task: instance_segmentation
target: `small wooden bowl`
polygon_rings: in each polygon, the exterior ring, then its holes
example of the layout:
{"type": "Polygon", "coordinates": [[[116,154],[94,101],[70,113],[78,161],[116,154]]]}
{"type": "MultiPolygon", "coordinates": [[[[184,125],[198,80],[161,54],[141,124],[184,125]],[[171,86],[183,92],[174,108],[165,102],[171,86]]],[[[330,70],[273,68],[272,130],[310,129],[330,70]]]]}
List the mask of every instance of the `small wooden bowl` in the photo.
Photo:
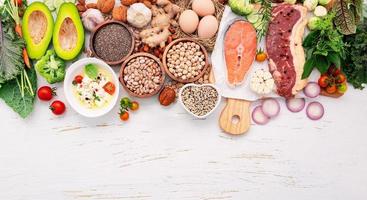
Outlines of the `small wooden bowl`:
{"type": "Polygon", "coordinates": [[[192,39],[188,38],[183,38],[175,40],[168,45],[165,49],[162,60],[163,62],[163,66],[166,72],[170,78],[178,82],[183,83],[191,83],[196,81],[202,77],[205,73],[206,69],[208,68],[209,62],[208,54],[204,46],[192,39]],[[199,45],[204,55],[205,59],[205,65],[201,72],[195,77],[189,79],[183,80],[180,78],[174,76],[169,70],[167,64],[167,55],[169,50],[175,45],[180,42],[194,42],[194,43],[199,45]]]}
{"type": "Polygon", "coordinates": [[[162,64],[158,58],[150,54],[146,53],[136,53],[127,58],[122,65],[119,74],[119,80],[122,85],[124,88],[129,94],[129,95],[140,98],[147,98],[153,96],[159,92],[162,88],[164,84],[165,80],[165,72],[163,67],[162,64]],[[141,56],[150,58],[154,60],[159,66],[161,70],[162,74],[159,85],[160,85],[155,91],[149,94],[139,95],[130,90],[127,86],[124,80],[124,70],[127,65],[132,59],[137,57],[141,57],[141,56]]]}
{"type": "Polygon", "coordinates": [[[91,34],[90,39],[90,43],[89,45],[93,55],[94,56],[102,60],[108,64],[112,66],[118,65],[120,64],[128,58],[132,53],[134,48],[135,40],[133,36],[133,33],[129,26],[122,22],[114,20],[109,20],[102,23],[95,28],[91,34]],[[121,60],[113,61],[108,61],[104,60],[98,56],[94,48],[94,41],[96,33],[102,28],[111,24],[118,24],[122,26],[127,29],[130,34],[131,38],[131,47],[127,55],[120,59],[121,60]]]}

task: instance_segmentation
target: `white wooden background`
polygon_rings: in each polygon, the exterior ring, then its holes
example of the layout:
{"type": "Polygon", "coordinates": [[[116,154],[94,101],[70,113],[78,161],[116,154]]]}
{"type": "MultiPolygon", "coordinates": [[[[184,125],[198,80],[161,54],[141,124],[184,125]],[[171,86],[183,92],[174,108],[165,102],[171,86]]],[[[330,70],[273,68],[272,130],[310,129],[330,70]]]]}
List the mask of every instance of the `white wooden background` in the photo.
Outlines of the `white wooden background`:
{"type": "MultiPolygon", "coordinates": [[[[120,121],[117,114],[118,106],[106,116],[98,119],[88,119],[78,115],[68,106],[65,116],[57,117],[52,115],[48,108],[49,103],[37,101],[32,115],[26,120],[21,119],[0,100],[0,200],[81,200],[170,199],[205,200],[251,199],[262,200],[278,199],[321,200],[342,200],[346,199],[367,200],[367,91],[350,90],[341,99],[317,98],[324,105],[326,112],[323,119],[315,122],[307,119],[304,112],[295,114],[288,112],[283,103],[280,116],[265,126],[253,125],[248,133],[242,136],[231,136],[222,132],[217,125],[218,117],[223,105],[207,120],[197,120],[187,114],[178,104],[167,108],[162,108],[155,97],[145,100],[139,100],[142,109],[132,114],[128,123],[120,121]]],[[[61,85],[58,85],[58,99],[65,101],[61,85]]],[[[40,86],[45,83],[39,78],[40,86]]],[[[122,90],[122,97],[127,94],[122,90]]]]}

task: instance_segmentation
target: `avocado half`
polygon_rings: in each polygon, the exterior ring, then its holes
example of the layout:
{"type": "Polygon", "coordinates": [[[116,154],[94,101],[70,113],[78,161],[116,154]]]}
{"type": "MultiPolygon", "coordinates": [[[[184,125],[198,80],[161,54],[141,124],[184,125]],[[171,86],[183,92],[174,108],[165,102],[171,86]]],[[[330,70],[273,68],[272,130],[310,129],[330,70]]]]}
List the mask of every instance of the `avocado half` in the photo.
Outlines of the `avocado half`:
{"type": "Polygon", "coordinates": [[[49,9],[44,3],[40,2],[32,2],[27,8],[23,16],[22,29],[23,36],[26,43],[26,47],[28,55],[32,59],[40,59],[45,53],[50,43],[52,36],[54,24],[53,18],[49,9]]]}
{"type": "Polygon", "coordinates": [[[71,60],[78,56],[82,49],[84,44],[84,31],[83,27],[78,11],[76,7],[73,3],[63,3],[60,7],[56,20],[54,28],[53,37],[53,44],[56,54],[61,58],[65,60],[71,60]]]}

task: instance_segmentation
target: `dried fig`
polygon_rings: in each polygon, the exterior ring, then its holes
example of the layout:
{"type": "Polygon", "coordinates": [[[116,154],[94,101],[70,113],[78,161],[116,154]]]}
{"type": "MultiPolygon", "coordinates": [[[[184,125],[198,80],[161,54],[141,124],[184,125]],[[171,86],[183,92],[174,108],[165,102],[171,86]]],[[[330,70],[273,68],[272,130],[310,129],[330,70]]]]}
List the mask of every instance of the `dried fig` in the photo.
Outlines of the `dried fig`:
{"type": "Polygon", "coordinates": [[[161,92],[159,96],[159,100],[160,104],[164,106],[168,106],[175,101],[176,97],[176,93],[175,90],[169,87],[165,87],[161,92]]]}

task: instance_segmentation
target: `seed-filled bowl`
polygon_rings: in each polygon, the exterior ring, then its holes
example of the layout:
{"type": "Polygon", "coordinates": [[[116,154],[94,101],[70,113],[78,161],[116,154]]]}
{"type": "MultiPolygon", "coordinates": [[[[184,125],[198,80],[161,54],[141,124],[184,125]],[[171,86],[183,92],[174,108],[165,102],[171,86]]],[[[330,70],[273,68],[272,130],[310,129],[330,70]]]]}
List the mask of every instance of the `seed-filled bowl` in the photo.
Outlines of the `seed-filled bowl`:
{"type": "Polygon", "coordinates": [[[90,48],[94,56],[104,61],[110,65],[119,65],[131,55],[133,51],[135,41],[134,40],[133,34],[130,28],[125,24],[121,22],[113,20],[109,20],[99,25],[95,29],[91,34],[90,41],[90,48]]]}
{"type": "Polygon", "coordinates": [[[143,98],[151,97],[159,92],[163,85],[165,80],[165,74],[163,69],[162,64],[158,58],[150,54],[146,53],[138,53],[129,57],[122,65],[120,70],[119,77],[120,82],[127,92],[132,96],[143,98]]]}
{"type": "Polygon", "coordinates": [[[174,41],[167,46],[163,55],[163,65],[166,72],[172,79],[178,82],[185,83],[189,83],[194,82],[199,79],[204,75],[206,70],[208,66],[208,55],[206,49],[201,45],[193,40],[189,38],[182,38],[174,41]]]}
{"type": "Polygon", "coordinates": [[[209,116],[218,106],[221,100],[221,96],[218,89],[212,84],[204,84],[200,85],[191,83],[192,84],[187,84],[180,89],[179,96],[179,101],[182,106],[185,110],[196,118],[203,119],[209,116]]]}

